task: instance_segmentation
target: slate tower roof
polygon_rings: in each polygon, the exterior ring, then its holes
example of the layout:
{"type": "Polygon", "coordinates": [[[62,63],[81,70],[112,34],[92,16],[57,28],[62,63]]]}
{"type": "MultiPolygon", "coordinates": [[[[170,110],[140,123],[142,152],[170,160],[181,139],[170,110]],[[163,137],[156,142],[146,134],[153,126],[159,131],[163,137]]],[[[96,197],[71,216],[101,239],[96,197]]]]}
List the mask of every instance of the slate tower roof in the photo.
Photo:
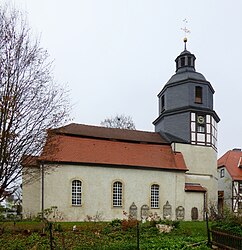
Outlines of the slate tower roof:
{"type": "MultiPolygon", "coordinates": [[[[198,130],[191,131],[191,113],[194,117],[194,124],[196,121],[198,116],[200,117],[200,121],[202,121],[201,115],[203,116],[204,122],[210,124],[213,122],[218,123],[220,119],[213,108],[213,96],[215,92],[212,86],[201,73],[197,72],[195,68],[196,56],[186,49],[186,40],[184,40],[185,44],[184,50],[175,58],[176,66],[175,74],[168,80],[158,95],[159,105],[159,114],[157,119],[153,123],[155,126],[155,131],[172,135],[173,137],[177,137],[179,141],[190,143],[195,140],[191,137],[196,137],[198,130]],[[194,132],[194,135],[191,134],[194,132]]],[[[216,132],[214,128],[214,139],[216,132]]],[[[206,134],[209,129],[204,132],[206,134]]],[[[204,145],[207,145],[205,140],[204,145]]],[[[210,141],[207,142],[211,144],[210,141]]]]}

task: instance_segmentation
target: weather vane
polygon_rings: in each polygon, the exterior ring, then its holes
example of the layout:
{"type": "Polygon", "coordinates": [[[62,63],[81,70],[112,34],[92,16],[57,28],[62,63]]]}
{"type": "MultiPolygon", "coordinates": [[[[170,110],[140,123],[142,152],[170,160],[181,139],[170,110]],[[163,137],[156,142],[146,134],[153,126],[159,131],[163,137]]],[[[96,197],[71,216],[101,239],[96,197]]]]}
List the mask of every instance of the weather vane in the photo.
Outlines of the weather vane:
{"type": "Polygon", "coordinates": [[[184,31],[184,37],[185,49],[186,51],[186,47],[187,37],[185,36],[188,36],[186,35],[191,33],[191,32],[188,28],[187,30],[187,26],[186,28],[188,22],[186,18],[183,20],[184,26],[185,27],[180,29],[184,31]]]}

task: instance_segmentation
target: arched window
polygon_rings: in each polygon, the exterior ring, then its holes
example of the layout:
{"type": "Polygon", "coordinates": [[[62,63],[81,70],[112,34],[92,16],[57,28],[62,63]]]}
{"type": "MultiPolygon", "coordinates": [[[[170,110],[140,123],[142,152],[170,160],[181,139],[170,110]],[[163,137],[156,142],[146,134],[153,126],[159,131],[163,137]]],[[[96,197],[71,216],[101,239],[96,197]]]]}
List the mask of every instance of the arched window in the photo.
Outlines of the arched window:
{"type": "Polygon", "coordinates": [[[121,182],[119,181],[117,181],[113,183],[113,207],[122,207],[122,203],[123,191],[123,186],[121,182]]]}
{"type": "Polygon", "coordinates": [[[75,205],[80,206],[82,203],[82,182],[79,180],[73,180],[72,183],[72,205],[75,205]]]}
{"type": "Polygon", "coordinates": [[[157,184],[153,184],[151,187],[151,208],[159,208],[159,185],[157,184]]]}

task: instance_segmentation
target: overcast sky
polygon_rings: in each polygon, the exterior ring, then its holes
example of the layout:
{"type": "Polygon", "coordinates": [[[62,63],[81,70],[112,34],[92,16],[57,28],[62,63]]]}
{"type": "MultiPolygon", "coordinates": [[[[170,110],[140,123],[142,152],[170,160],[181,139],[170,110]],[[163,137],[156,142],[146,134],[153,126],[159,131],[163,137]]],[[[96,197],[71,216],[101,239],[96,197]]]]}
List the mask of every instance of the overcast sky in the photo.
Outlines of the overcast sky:
{"type": "Polygon", "coordinates": [[[214,102],[214,107],[221,120],[219,124],[219,155],[235,147],[242,147],[242,114],[241,110],[242,94],[242,0],[236,0],[196,0],[175,0],[171,1],[157,0],[45,0],[38,1],[29,0],[15,0],[15,6],[27,13],[30,26],[36,34],[41,34],[41,44],[55,61],[55,78],[61,84],[66,84],[70,90],[71,101],[74,105],[72,114],[73,122],[94,125],[99,125],[104,118],[121,114],[131,115],[138,130],[155,131],[152,122],[158,117],[158,102],[157,95],[164,85],[175,72],[175,59],[183,50],[183,40],[184,34],[182,30],[184,17],[188,20],[187,28],[191,30],[188,40],[187,49],[196,55],[196,70],[204,75],[215,89],[214,102]]]}

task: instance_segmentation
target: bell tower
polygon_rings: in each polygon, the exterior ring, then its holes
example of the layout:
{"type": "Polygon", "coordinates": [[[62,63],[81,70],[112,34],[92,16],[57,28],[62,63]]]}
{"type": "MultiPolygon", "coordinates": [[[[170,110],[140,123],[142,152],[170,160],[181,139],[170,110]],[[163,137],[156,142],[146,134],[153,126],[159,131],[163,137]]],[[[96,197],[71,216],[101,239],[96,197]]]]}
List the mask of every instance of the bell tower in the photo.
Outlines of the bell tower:
{"type": "Polygon", "coordinates": [[[159,114],[157,119],[153,123],[155,126],[155,131],[159,132],[168,138],[171,142],[175,141],[198,145],[213,147],[216,151],[217,147],[217,124],[220,120],[213,108],[213,96],[215,91],[210,83],[202,74],[197,72],[195,68],[195,62],[196,58],[195,55],[188,51],[186,48],[187,39],[185,37],[184,42],[184,51],[175,59],[176,65],[176,72],[168,81],[158,95],[159,105],[159,114]]]}

